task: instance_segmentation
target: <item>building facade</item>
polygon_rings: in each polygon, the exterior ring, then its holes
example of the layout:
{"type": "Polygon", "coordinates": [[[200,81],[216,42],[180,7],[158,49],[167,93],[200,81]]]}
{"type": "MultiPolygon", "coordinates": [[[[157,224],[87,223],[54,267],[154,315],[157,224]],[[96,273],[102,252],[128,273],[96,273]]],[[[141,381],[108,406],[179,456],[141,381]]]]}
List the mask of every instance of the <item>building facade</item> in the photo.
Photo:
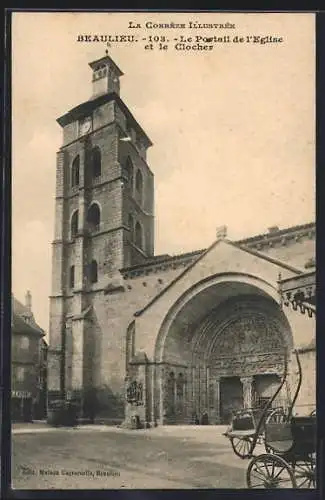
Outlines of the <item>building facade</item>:
{"type": "MultiPolygon", "coordinates": [[[[312,345],[315,338],[315,310],[311,316],[286,304],[281,283],[287,283],[311,272],[315,253],[315,224],[311,223],[286,229],[271,228],[264,234],[235,242],[227,240],[226,228],[221,228],[210,248],[176,256],[154,255],[154,176],[147,162],[147,149],[153,144],[120,97],[120,77],[124,74],[108,55],[91,63],[93,94],[89,100],[77,106],[57,120],[63,131],[63,143],[57,154],[55,212],[55,235],[53,243],[52,290],[50,301],[50,339],[48,365],[48,382],[49,398],[72,396],[80,398],[85,418],[93,411],[100,420],[129,419],[136,413],[144,423],[185,423],[206,411],[211,422],[227,422],[232,410],[244,406],[263,405],[270,398],[281,378],[286,363],[289,367],[288,381],[279,397],[279,403],[290,399],[296,372],[292,359],[292,349],[312,345]]],[[[307,411],[315,406],[315,372],[309,365],[297,406],[307,411]]],[[[312,298],[307,289],[304,304],[312,298]]],[[[315,345],[310,351],[315,358],[315,345]]]]}
{"type": "Polygon", "coordinates": [[[41,413],[37,410],[40,400],[46,400],[46,387],[44,383],[41,364],[43,350],[45,345],[47,350],[47,345],[44,339],[45,333],[36,322],[32,310],[31,293],[27,292],[25,306],[12,296],[11,355],[11,384],[12,388],[11,397],[11,415],[13,421],[31,421],[35,418],[44,418],[44,412],[41,413]]]}

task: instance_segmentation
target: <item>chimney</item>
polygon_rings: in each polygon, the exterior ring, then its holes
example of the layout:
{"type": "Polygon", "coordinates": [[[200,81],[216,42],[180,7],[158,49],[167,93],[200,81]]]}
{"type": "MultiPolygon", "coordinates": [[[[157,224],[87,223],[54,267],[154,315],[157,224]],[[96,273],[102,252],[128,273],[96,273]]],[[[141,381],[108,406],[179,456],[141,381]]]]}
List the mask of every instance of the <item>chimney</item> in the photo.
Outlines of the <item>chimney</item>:
{"type": "Polygon", "coordinates": [[[226,238],[227,236],[227,227],[226,225],[222,225],[224,226],[217,227],[216,234],[217,240],[222,240],[226,238]]]}
{"type": "Polygon", "coordinates": [[[32,313],[32,296],[30,291],[29,290],[26,292],[25,299],[25,305],[28,310],[29,313],[32,313]]]}

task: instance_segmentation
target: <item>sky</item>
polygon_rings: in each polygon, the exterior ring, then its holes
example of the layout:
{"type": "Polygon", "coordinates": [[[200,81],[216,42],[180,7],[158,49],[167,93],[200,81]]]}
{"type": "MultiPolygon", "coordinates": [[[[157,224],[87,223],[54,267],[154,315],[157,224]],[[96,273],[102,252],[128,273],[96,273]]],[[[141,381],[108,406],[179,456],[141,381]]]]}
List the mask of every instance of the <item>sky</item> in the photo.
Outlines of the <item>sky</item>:
{"type": "Polygon", "coordinates": [[[91,97],[91,71],[88,63],[103,56],[107,47],[105,43],[77,41],[78,35],[133,35],[140,41],[132,43],[111,43],[108,52],[125,74],[121,78],[121,96],[154,144],[148,151],[148,163],[155,176],[155,254],[175,254],[207,247],[215,240],[217,226],[227,225],[229,238],[234,240],[262,233],[274,225],[284,228],[313,221],[315,217],[315,73],[314,14],[144,13],[13,13],[12,43],[12,292],[22,302],[28,289],[32,292],[34,314],[41,327],[48,332],[51,285],[51,245],[54,235],[54,208],[56,153],[62,145],[62,130],[55,120],[75,106],[91,97]],[[176,50],[174,37],[230,36],[230,42],[215,41],[212,50],[176,50]],[[283,38],[280,43],[237,43],[233,37],[255,36],[283,38]],[[149,36],[164,36],[169,39],[168,50],[145,49],[149,36]],[[235,28],[188,29],[189,21],[218,24],[231,23],[235,28]],[[146,28],[147,21],[155,23],[185,23],[185,28],[146,28]],[[140,24],[142,28],[129,29],[129,21],[140,24]]]}

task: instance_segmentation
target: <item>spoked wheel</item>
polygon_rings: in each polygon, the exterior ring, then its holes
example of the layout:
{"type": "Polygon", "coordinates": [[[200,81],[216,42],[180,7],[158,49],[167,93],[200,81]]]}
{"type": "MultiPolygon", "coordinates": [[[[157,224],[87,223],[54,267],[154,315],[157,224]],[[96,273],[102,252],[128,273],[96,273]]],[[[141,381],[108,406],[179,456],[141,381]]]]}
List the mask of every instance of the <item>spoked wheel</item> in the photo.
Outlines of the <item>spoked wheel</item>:
{"type": "Polygon", "coordinates": [[[250,452],[253,439],[252,437],[240,437],[242,438],[235,437],[231,437],[230,439],[232,447],[236,455],[243,459],[251,456],[250,452]]]}
{"type": "Polygon", "coordinates": [[[256,488],[274,489],[293,488],[297,487],[294,473],[289,464],[281,457],[273,454],[264,454],[253,458],[248,467],[246,475],[247,486],[251,489],[256,488]]]}
{"type": "MultiPolygon", "coordinates": [[[[278,423],[282,423],[286,421],[286,416],[285,412],[282,408],[278,408],[271,411],[271,412],[266,419],[265,423],[268,424],[278,423]]],[[[272,453],[272,449],[268,446],[266,442],[264,440],[264,445],[266,453],[272,453]]]]}
{"type": "Polygon", "coordinates": [[[306,460],[297,462],[294,466],[294,471],[297,487],[303,489],[309,489],[316,488],[316,454],[311,454],[306,460]]]}

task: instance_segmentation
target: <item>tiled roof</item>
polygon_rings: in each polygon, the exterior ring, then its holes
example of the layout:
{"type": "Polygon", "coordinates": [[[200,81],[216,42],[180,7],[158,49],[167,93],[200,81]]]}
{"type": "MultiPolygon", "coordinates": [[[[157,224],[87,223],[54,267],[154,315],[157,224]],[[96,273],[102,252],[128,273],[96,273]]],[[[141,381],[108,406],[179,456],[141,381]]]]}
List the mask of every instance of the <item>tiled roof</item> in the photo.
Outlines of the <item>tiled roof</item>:
{"type": "Polygon", "coordinates": [[[36,323],[33,313],[29,311],[30,310],[13,296],[12,295],[12,305],[13,309],[12,313],[13,329],[21,333],[36,333],[44,335],[45,333],[43,329],[36,323]]]}
{"type": "Polygon", "coordinates": [[[31,314],[26,306],[24,305],[13,296],[13,303],[14,313],[22,316],[23,315],[29,315],[31,314]]]}
{"type": "Polygon", "coordinates": [[[299,231],[313,230],[315,227],[315,223],[311,222],[306,224],[293,226],[280,230],[264,233],[243,239],[236,242],[239,244],[247,244],[257,242],[260,240],[269,240],[271,239],[289,235],[292,233],[299,231]]]}
{"type": "Polygon", "coordinates": [[[12,326],[12,330],[16,332],[16,333],[27,334],[36,335],[34,334],[40,335],[44,335],[44,332],[40,328],[28,323],[19,315],[14,313],[13,316],[12,326]]]}
{"type": "Polygon", "coordinates": [[[142,309],[135,312],[134,316],[140,316],[145,311],[174,285],[178,281],[193,267],[208,253],[218,244],[222,241],[226,242],[227,244],[237,248],[244,252],[246,252],[265,260],[285,269],[289,270],[294,273],[299,274],[303,272],[301,270],[292,266],[288,266],[285,262],[279,261],[281,260],[271,258],[267,255],[250,249],[238,244],[225,239],[226,240],[216,240],[209,248],[199,255],[179,274],[164,288],[147,303],[142,309]]]}
{"type": "MultiPolygon", "coordinates": [[[[201,255],[207,250],[205,249],[202,249],[180,254],[172,255],[167,254],[149,258],[146,262],[133,266],[121,269],[121,273],[127,275],[135,275],[150,272],[150,268],[159,265],[169,268],[182,263],[187,264],[201,255]]],[[[234,242],[237,245],[248,248],[251,250],[260,249],[262,244],[268,244],[268,242],[280,240],[286,237],[291,237],[295,235],[295,233],[304,234],[315,230],[315,223],[311,223],[294,226],[284,229],[261,234],[234,242]]],[[[282,266],[285,263],[281,262],[282,266]]]]}

